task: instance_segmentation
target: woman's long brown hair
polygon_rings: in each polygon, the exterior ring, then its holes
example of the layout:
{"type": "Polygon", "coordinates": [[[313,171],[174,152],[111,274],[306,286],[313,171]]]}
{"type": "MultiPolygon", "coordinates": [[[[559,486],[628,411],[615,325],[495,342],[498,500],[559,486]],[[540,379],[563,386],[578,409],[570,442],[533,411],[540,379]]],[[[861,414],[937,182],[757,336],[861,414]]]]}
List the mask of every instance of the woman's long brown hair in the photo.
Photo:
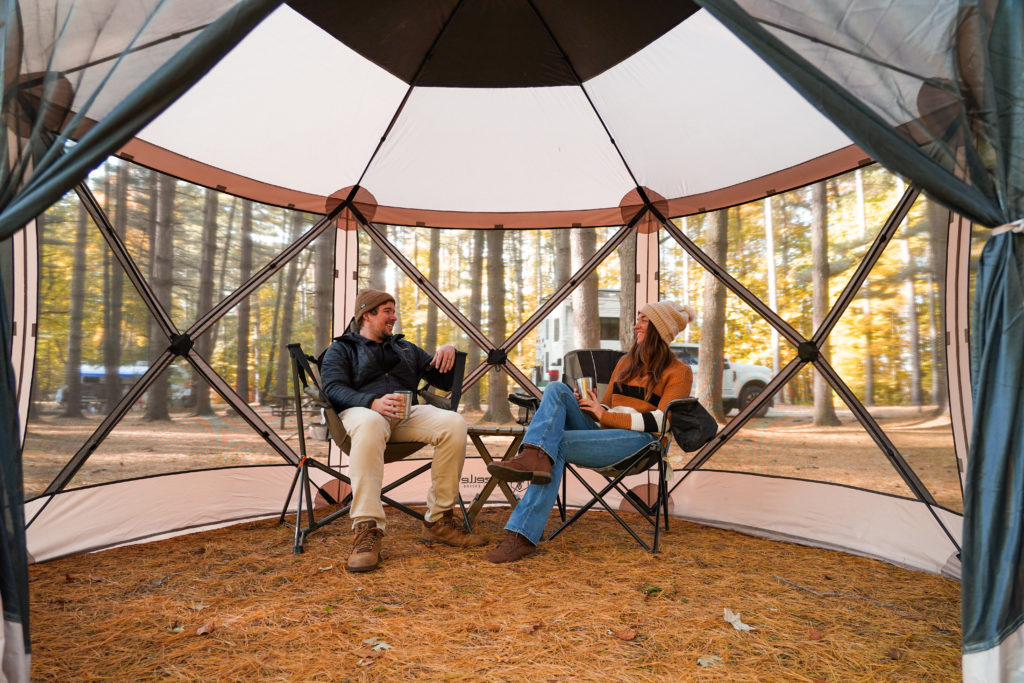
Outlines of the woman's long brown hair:
{"type": "Polygon", "coordinates": [[[650,396],[660,376],[673,360],[674,356],[669,346],[656,331],[652,323],[639,343],[635,342],[627,353],[627,361],[621,381],[639,380],[646,388],[646,398],[650,396]]]}

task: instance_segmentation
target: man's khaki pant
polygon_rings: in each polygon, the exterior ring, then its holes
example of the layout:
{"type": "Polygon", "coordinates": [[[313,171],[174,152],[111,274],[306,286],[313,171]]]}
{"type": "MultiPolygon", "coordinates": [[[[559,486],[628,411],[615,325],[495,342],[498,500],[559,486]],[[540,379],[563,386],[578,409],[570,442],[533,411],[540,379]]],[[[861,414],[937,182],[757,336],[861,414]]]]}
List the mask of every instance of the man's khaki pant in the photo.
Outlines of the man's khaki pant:
{"type": "Polygon", "coordinates": [[[460,478],[465,457],[467,429],[464,419],[458,413],[428,405],[413,405],[408,419],[391,420],[368,408],[358,407],[346,409],[339,414],[345,428],[351,438],[349,475],[352,483],[353,497],[350,515],[353,526],[360,521],[374,520],[379,528],[385,529],[385,516],[380,495],[383,482],[384,460],[383,456],[387,441],[421,441],[435,446],[431,469],[431,484],[426,497],[427,508],[426,521],[433,522],[441,518],[443,513],[458,504],[460,478]]]}

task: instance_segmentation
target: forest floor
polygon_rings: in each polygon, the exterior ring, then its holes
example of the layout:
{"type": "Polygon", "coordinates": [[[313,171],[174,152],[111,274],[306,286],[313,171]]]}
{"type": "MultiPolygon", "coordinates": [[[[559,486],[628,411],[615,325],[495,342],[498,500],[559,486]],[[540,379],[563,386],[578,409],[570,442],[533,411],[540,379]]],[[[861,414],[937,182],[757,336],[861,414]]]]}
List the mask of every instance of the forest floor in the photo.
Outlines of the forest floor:
{"type": "MultiPolygon", "coordinates": [[[[774,406],[766,417],[752,419],[703,466],[712,469],[753,472],[831,482],[906,496],[913,495],[874,440],[849,411],[838,410],[839,426],[815,427],[809,406],[774,406]]],[[[134,410],[114,428],[71,480],[72,487],[184,470],[247,464],[280,463],[280,457],[233,411],[221,409],[211,416],[200,417],[176,412],[169,421],[147,422],[134,410]]],[[[868,409],[898,451],[941,505],[957,512],[962,511],[961,488],[948,413],[923,408],[881,407],[868,409]]],[[[67,418],[37,410],[30,421],[23,459],[26,498],[32,498],[43,491],[100,424],[103,415],[67,418]]],[[[268,407],[257,410],[293,450],[299,450],[294,414],[283,419],[268,407]]],[[[469,425],[481,424],[483,413],[472,411],[464,414],[469,425]]],[[[501,451],[501,437],[483,439],[493,444],[492,453],[501,451]]],[[[314,454],[326,444],[307,440],[307,446],[314,454]]],[[[689,459],[674,447],[679,468],[689,459]]],[[[467,456],[477,452],[467,443],[467,456]]]]}
{"type": "MultiPolygon", "coordinates": [[[[495,566],[482,559],[483,548],[461,550],[418,543],[419,522],[389,509],[382,567],[365,575],[343,570],[352,537],[347,524],[333,524],[310,535],[303,554],[292,555],[292,529],[267,520],[89,554],[81,554],[30,566],[33,681],[165,680],[172,681],[682,681],[951,681],[960,678],[960,587],[957,581],[843,553],[762,539],[676,520],[662,538],[662,552],[653,556],[636,545],[608,514],[593,512],[522,562],[495,566]]],[[[475,529],[496,541],[509,509],[484,508],[475,529]]]]}

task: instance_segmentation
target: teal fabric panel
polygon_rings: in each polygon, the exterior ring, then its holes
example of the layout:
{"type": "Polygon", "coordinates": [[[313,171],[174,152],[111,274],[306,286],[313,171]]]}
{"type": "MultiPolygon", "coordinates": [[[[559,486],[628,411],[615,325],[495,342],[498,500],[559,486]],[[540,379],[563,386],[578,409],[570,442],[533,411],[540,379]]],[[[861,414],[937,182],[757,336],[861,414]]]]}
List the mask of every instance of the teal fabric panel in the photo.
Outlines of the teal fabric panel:
{"type": "MultiPolygon", "coordinates": [[[[212,23],[122,101],[117,107],[72,147],[64,149],[65,137],[36,128],[28,142],[33,164],[23,185],[16,187],[24,178],[0,177],[5,205],[0,208],[0,241],[9,237],[87,176],[96,165],[119,148],[191,86],[279,4],[281,0],[243,0],[212,23]]],[[[0,341],[3,345],[0,367],[0,465],[0,591],[5,621],[21,624],[25,653],[31,653],[22,469],[14,375],[11,363],[10,320],[5,305],[4,278],[0,278],[0,341]]],[[[0,49],[5,84],[9,85],[17,71],[15,41],[22,39],[17,24],[17,2],[4,3],[3,18],[5,22],[0,49]]],[[[28,671],[27,662],[13,662],[5,655],[3,660],[14,668],[3,672],[13,680],[21,679],[17,672],[28,671]]],[[[16,106],[17,93],[8,88],[3,91],[3,106],[5,115],[16,106]]],[[[93,40],[93,36],[78,36],[74,38],[93,40]]]]}
{"type": "Polygon", "coordinates": [[[965,482],[965,506],[962,575],[962,632],[964,653],[984,651],[997,645],[1024,622],[1024,420],[1024,235],[1005,233],[990,238],[980,258],[973,312],[971,357],[975,418],[965,482]]]}
{"type": "MultiPolygon", "coordinates": [[[[1024,217],[1024,6],[1019,0],[916,3],[886,3],[786,0],[698,0],[863,149],[888,168],[902,174],[955,211],[989,228],[1024,217]],[[900,13],[927,12],[944,7],[949,28],[915,44],[928,27],[899,20],[900,13]],[[905,32],[891,31],[883,20],[865,30],[864,17],[887,15],[905,32]],[[914,69],[920,63],[938,67],[933,73],[914,69]],[[885,108],[895,101],[901,121],[885,108]],[[851,68],[849,77],[836,64],[851,68]]],[[[968,653],[992,649],[1024,622],[1024,403],[1020,398],[1024,369],[1024,300],[1021,295],[1023,235],[1008,233],[995,236],[985,247],[973,305],[971,344],[974,424],[965,482],[962,594],[963,650],[968,653]]]]}

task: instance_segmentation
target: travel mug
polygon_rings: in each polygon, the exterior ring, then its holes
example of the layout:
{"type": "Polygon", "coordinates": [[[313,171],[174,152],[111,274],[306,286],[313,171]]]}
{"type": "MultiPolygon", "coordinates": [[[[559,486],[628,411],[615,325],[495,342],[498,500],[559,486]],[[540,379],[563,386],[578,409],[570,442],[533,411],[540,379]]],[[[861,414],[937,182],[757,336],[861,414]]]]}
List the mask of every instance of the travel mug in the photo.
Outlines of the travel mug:
{"type": "Polygon", "coordinates": [[[412,391],[403,390],[394,392],[402,399],[402,412],[401,419],[407,419],[410,415],[412,403],[412,391]]]}
{"type": "Polygon", "coordinates": [[[576,379],[576,386],[579,393],[582,398],[589,398],[591,392],[594,388],[593,378],[585,376],[576,379]]]}

